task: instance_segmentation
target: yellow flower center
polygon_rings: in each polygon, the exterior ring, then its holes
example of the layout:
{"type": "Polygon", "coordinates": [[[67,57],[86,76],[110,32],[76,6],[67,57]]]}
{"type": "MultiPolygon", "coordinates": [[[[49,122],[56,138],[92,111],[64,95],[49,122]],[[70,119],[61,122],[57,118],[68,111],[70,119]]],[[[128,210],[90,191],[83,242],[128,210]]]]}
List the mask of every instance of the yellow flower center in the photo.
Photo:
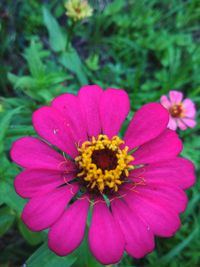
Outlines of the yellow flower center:
{"type": "Polygon", "coordinates": [[[117,192],[119,186],[125,181],[129,174],[129,170],[135,168],[131,165],[128,164],[135,159],[132,156],[128,154],[128,147],[121,149],[119,146],[125,142],[118,137],[119,136],[115,136],[110,140],[107,135],[100,135],[96,138],[92,136],[92,141],[87,141],[82,144],[80,148],[78,148],[79,154],[75,159],[76,162],[80,171],[77,176],[81,178],[87,185],[91,189],[98,189],[102,194],[105,189],[111,189],[115,192],[117,192]]]}
{"type": "Polygon", "coordinates": [[[185,117],[184,116],[184,109],[182,103],[178,103],[178,104],[173,105],[169,110],[172,117],[177,118],[185,117]]]}

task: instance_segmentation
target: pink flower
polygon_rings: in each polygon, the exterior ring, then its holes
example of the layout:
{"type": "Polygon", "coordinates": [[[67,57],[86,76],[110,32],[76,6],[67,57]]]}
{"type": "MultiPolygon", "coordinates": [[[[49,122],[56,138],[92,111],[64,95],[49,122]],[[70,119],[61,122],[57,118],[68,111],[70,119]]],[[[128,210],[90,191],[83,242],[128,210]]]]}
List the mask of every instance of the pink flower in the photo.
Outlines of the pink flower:
{"type": "Polygon", "coordinates": [[[188,99],[183,100],[183,93],[178,91],[170,91],[169,94],[169,99],[166,95],[161,96],[160,101],[163,106],[168,109],[170,113],[170,117],[168,127],[173,130],[176,130],[178,126],[181,130],[184,130],[188,128],[188,127],[193,128],[196,126],[195,115],[196,115],[196,111],[194,103],[191,99],[186,98],[188,99]]]}
{"type": "Polygon", "coordinates": [[[33,115],[33,124],[36,131],[43,140],[33,137],[23,137],[14,143],[11,150],[12,160],[26,169],[17,176],[14,183],[16,191],[21,197],[30,199],[23,211],[22,218],[25,224],[33,231],[40,231],[49,227],[48,244],[51,250],[61,256],[69,254],[80,245],[84,237],[89,207],[92,206],[92,216],[88,236],[89,246],[93,254],[100,263],[105,264],[118,263],[125,251],[133,257],[140,258],[155,249],[154,236],[171,237],[180,226],[179,214],[185,210],[188,198],[183,190],[189,188],[195,182],[194,167],[190,161],[178,156],[182,149],[182,143],[177,134],[167,128],[169,117],[168,111],[159,103],[146,104],[136,112],[129,125],[123,140],[117,136],[121,127],[129,112],[130,106],[128,96],[125,91],[111,88],[104,91],[96,85],[82,87],[77,96],[67,93],[54,99],[50,106],[39,108],[33,115]]]}

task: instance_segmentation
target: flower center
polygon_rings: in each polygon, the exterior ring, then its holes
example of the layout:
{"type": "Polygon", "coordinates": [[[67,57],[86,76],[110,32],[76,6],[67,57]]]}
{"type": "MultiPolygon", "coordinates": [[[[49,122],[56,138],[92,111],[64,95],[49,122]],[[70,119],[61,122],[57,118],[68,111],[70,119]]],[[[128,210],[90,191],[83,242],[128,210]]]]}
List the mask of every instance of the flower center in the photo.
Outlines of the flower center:
{"type": "Polygon", "coordinates": [[[103,170],[103,171],[107,170],[111,170],[116,168],[117,164],[117,161],[116,152],[111,150],[107,148],[99,150],[97,150],[93,151],[92,156],[92,162],[96,164],[97,168],[99,168],[103,170]]]}
{"type": "Polygon", "coordinates": [[[133,156],[128,154],[128,147],[121,149],[120,145],[124,143],[118,136],[114,136],[111,140],[105,135],[100,135],[96,138],[92,136],[92,141],[87,141],[82,144],[80,148],[78,148],[79,154],[75,159],[79,169],[79,172],[77,176],[87,183],[87,187],[91,189],[98,189],[102,194],[105,189],[110,189],[117,193],[119,185],[125,181],[128,176],[129,170],[134,168],[129,163],[134,160],[133,156]]]}
{"type": "Polygon", "coordinates": [[[178,103],[180,104],[176,104],[172,106],[169,110],[172,117],[177,118],[182,117],[183,115],[183,110],[182,103],[178,103]]]}
{"type": "Polygon", "coordinates": [[[75,8],[76,13],[80,14],[81,12],[81,11],[80,7],[76,7],[78,8],[75,8]]]}

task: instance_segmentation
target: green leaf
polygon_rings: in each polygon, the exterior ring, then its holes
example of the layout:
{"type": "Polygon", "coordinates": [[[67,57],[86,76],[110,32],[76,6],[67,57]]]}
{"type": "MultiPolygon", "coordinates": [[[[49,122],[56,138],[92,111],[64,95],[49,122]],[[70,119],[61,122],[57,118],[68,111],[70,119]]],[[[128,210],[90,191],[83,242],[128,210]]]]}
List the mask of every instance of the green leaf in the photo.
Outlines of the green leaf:
{"type": "Polygon", "coordinates": [[[25,52],[24,56],[27,61],[29,68],[30,72],[34,78],[39,78],[45,74],[45,67],[42,62],[41,58],[43,54],[42,47],[42,46],[39,42],[35,43],[37,42],[33,39],[32,38],[30,45],[25,51],[25,52]]]}
{"type": "Polygon", "coordinates": [[[49,10],[45,7],[43,7],[43,13],[44,23],[47,28],[49,36],[49,41],[51,46],[54,51],[59,52],[64,51],[66,47],[67,40],[67,36],[64,35],[61,29],[61,28],[56,20],[52,15],[49,10]]]}
{"type": "Polygon", "coordinates": [[[12,225],[15,219],[15,218],[14,214],[12,214],[10,209],[7,207],[1,207],[0,210],[0,236],[3,236],[9,229],[12,225]]]}
{"type": "Polygon", "coordinates": [[[18,222],[18,225],[20,232],[26,241],[31,245],[36,245],[41,243],[43,239],[42,237],[42,233],[34,232],[30,231],[26,226],[20,219],[18,222]]]}
{"type": "Polygon", "coordinates": [[[24,135],[35,135],[35,132],[32,125],[15,125],[15,127],[9,128],[7,133],[7,137],[10,137],[19,138],[24,135]]]}
{"type": "Polygon", "coordinates": [[[81,61],[75,49],[71,47],[70,49],[69,47],[69,50],[63,53],[62,54],[60,58],[60,61],[63,65],[64,66],[71,71],[75,73],[77,73],[81,67],[81,61]]]}
{"type": "Polygon", "coordinates": [[[19,214],[21,214],[21,212],[26,202],[26,201],[22,199],[22,198],[17,195],[14,189],[14,187],[9,180],[7,181],[3,181],[5,180],[1,181],[0,192],[0,203],[6,203],[9,207],[13,209],[19,214]]]}
{"type": "Polygon", "coordinates": [[[90,266],[95,267],[100,267],[104,266],[100,264],[94,257],[91,253],[89,248],[88,245],[88,239],[86,234],[85,237],[81,245],[75,252],[78,257],[76,263],[73,267],[79,266],[86,267],[90,266]]]}
{"type": "Polygon", "coordinates": [[[186,239],[185,239],[181,242],[165,255],[164,256],[160,258],[159,262],[166,265],[166,264],[170,263],[175,256],[179,255],[182,250],[186,247],[190,245],[193,239],[197,236],[199,232],[199,228],[195,228],[186,239]]]}
{"type": "Polygon", "coordinates": [[[62,53],[59,60],[61,64],[69,70],[76,74],[79,81],[81,85],[85,85],[88,84],[88,80],[84,73],[82,68],[82,64],[78,54],[76,50],[75,49],[71,47],[68,51],[62,53]]]}
{"type": "Polygon", "coordinates": [[[78,54],[76,50],[70,45],[67,51],[65,50],[66,48],[67,40],[67,36],[64,35],[61,28],[56,20],[49,11],[46,7],[43,7],[43,14],[45,26],[47,27],[49,35],[49,41],[52,48],[55,52],[62,52],[59,60],[62,65],[69,70],[76,74],[79,81],[81,85],[85,85],[89,83],[88,82],[87,78],[84,73],[82,68],[82,64],[78,54]]]}
{"type": "Polygon", "coordinates": [[[34,88],[36,84],[35,79],[30,76],[25,76],[19,77],[11,73],[8,73],[8,78],[9,80],[13,85],[16,90],[21,90],[21,91],[25,89],[30,89],[34,88]]]}
{"type": "Polygon", "coordinates": [[[18,79],[18,76],[12,73],[9,73],[8,71],[7,76],[8,80],[10,81],[13,86],[14,86],[18,79]]]}
{"type": "Polygon", "coordinates": [[[50,251],[46,243],[45,243],[28,259],[26,263],[28,267],[40,267],[38,266],[47,267],[70,267],[76,261],[77,257],[73,254],[71,254],[65,257],[60,257],[50,251]]]}
{"type": "Polygon", "coordinates": [[[86,64],[89,69],[93,71],[97,71],[99,68],[99,55],[95,54],[94,54],[90,56],[89,56],[87,60],[86,59],[86,64]]]}
{"type": "Polygon", "coordinates": [[[104,14],[108,16],[111,15],[113,16],[114,15],[123,9],[125,2],[123,0],[119,0],[117,1],[113,1],[115,2],[111,3],[107,6],[105,11],[104,14]]]}
{"type": "Polygon", "coordinates": [[[1,118],[0,123],[0,130],[1,128],[0,135],[0,153],[3,152],[4,144],[4,139],[8,130],[8,128],[11,122],[13,116],[20,111],[21,107],[19,107],[6,113],[3,113],[4,116],[1,118]]]}

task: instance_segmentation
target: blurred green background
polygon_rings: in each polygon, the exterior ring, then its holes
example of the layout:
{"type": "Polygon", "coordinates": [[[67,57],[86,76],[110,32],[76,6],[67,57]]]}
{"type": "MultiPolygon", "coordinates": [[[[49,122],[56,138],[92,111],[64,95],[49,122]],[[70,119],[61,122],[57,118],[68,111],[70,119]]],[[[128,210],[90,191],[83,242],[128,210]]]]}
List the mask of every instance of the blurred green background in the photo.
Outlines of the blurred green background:
{"type": "Polygon", "coordinates": [[[18,266],[43,267],[59,267],[76,266],[91,267],[100,266],[89,253],[86,241],[74,254],[60,259],[46,248],[46,232],[38,233],[30,232],[19,218],[25,201],[16,195],[13,186],[13,179],[20,170],[17,166],[10,161],[9,152],[12,142],[22,136],[29,135],[35,135],[31,122],[31,117],[34,110],[43,105],[47,105],[56,96],[65,92],[71,92],[76,93],[83,84],[98,84],[104,88],[112,87],[125,89],[128,93],[131,101],[132,115],[134,111],[147,102],[158,101],[161,95],[167,94],[170,89],[180,90],[195,102],[198,112],[197,118],[198,124],[194,129],[188,129],[179,133],[184,142],[184,148],[182,155],[192,160],[196,164],[197,182],[193,188],[187,191],[189,202],[187,209],[181,216],[182,226],[174,237],[166,239],[156,238],[156,248],[153,252],[142,259],[136,260],[126,255],[118,266],[189,266],[200,266],[200,192],[199,174],[200,168],[200,123],[199,119],[200,95],[200,0],[154,0],[104,1],[97,0],[89,1],[94,10],[93,15],[87,19],[75,23],[67,16],[63,1],[15,0],[0,0],[0,7],[0,182],[0,267],[18,266]]]}

